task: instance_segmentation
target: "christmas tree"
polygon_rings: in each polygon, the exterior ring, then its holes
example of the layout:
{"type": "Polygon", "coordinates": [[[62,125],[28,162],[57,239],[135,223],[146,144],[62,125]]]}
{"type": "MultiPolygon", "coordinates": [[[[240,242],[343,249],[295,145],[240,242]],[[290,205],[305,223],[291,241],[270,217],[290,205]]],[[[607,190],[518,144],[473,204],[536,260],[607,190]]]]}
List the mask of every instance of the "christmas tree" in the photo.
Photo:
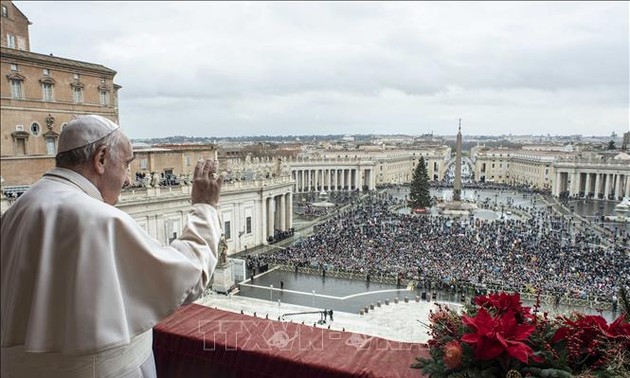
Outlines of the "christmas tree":
{"type": "Polygon", "coordinates": [[[410,205],[413,209],[430,207],[432,205],[432,201],[429,190],[428,176],[424,158],[421,157],[414,171],[410,187],[410,205]]]}

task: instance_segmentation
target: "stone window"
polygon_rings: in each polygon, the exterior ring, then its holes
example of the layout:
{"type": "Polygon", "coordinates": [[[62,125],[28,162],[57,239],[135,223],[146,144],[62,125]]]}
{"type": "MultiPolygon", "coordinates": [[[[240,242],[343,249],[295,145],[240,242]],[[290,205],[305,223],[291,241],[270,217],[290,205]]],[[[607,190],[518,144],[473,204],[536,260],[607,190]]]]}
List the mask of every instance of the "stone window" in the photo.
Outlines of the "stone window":
{"type": "Polygon", "coordinates": [[[108,106],[109,104],[109,91],[101,90],[100,91],[100,104],[104,106],[108,106]]]}
{"type": "Polygon", "coordinates": [[[252,217],[250,216],[249,215],[246,219],[246,232],[247,234],[251,234],[252,232],[252,217]]]}
{"type": "Polygon", "coordinates": [[[101,83],[98,88],[100,97],[100,104],[103,106],[108,106],[110,103],[110,88],[109,86],[105,84],[105,79],[101,79],[101,83]]]}
{"type": "Polygon", "coordinates": [[[43,101],[53,101],[53,84],[49,82],[42,82],[42,87],[43,101]]]}
{"type": "Polygon", "coordinates": [[[2,16],[4,17],[8,17],[8,7],[4,5],[2,5],[2,16]]]}
{"type": "Polygon", "coordinates": [[[11,79],[11,97],[15,99],[22,99],[23,97],[22,84],[22,80],[16,79],[11,79]]]}
{"type": "Polygon", "coordinates": [[[13,141],[14,155],[19,156],[23,156],[27,154],[27,148],[26,150],[27,145],[26,143],[30,135],[28,132],[24,131],[24,127],[21,125],[16,125],[16,131],[12,132],[11,135],[13,141]]]}
{"type": "Polygon", "coordinates": [[[83,101],[83,86],[81,85],[72,85],[73,93],[73,99],[75,103],[82,103],[83,101]]]}
{"type": "Polygon", "coordinates": [[[11,34],[7,34],[7,47],[15,49],[16,47],[16,40],[15,36],[11,34]]]}
{"type": "Polygon", "coordinates": [[[56,139],[54,138],[47,138],[46,141],[47,154],[50,155],[56,155],[56,139]]]}
{"type": "Polygon", "coordinates": [[[49,69],[43,69],[42,73],[44,77],[45,76],[49,76],[50,74],[50,73],[49,69]]]}
{"type": "Polygon", "coordinates": [[[12,64],[10,65],[11,71],[19,71],[19,66],[16,64],[12,64]]]}

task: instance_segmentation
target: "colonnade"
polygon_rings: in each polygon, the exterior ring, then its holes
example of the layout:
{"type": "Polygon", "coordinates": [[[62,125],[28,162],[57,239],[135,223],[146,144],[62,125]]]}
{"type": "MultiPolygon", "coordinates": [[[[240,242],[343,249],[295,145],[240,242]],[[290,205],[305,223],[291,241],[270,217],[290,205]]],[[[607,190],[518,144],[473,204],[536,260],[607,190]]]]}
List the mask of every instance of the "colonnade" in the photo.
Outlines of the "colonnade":
{"type": "Polygon", "coordinates": [[[290,229],[292,225],[293,204],[292,193],[292,192],[275,195],[273,195],[263,199],[262,213],[262,219],[264,223],[263,232],[264,240],[268,240],[269,236],[274,236],[276,230],[281,231],[286,231],[290,229]]]}
{"type": "Polygon", "coordinates": [[[292,169],[292,177],[295,181],[294,192],[309,192],[314,191],[357,190],[362,191],[365,186],[369,190],[375,189],[375,179],[372,169],[346,168],[309,168],[305,169],[292,169]]]}
{"type": "Polygon", "coordinates": [[[623,197],[630,197],[630,173],[622,172],[613,172],[607,173],[586,171],[582,172],[575,170],[568,172],[557,171],[553,194],[557,196],[564,194],[573,197],[587,197],[609,199],[619,200],[623,197]]]}

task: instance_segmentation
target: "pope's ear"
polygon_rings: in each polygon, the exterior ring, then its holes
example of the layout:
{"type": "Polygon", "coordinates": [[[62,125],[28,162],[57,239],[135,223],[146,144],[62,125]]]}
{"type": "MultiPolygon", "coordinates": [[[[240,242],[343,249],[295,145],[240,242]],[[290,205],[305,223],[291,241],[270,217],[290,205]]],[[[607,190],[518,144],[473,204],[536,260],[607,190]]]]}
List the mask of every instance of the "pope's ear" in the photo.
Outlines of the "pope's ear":
{"type": "Polygon", "coordinates": [[[92,159],[92,165],[97,173],[102,174],[104,173],[105,169],[105,164],[107,152],[107,148],[104,144],[103,146],[99,147],[95,152],[92,159]]]}

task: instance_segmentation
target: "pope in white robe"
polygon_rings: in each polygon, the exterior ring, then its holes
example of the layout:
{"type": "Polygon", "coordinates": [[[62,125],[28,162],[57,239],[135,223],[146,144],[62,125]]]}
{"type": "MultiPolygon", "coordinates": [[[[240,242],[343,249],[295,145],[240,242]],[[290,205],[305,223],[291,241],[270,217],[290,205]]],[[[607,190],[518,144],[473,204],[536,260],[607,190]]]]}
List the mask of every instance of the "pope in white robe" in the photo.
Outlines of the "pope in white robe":
{"type": "MultiPolygon", "coordinates": [[[[56,168],[48,172],[11,206],[1,217],[1,321],[2,377],[155,377],[155,368],[152,352],[152,327],[183,304],[197,298],[208,284],[217,261],[217,251],[221,230],[216,208],[212,205],[194,200],[181,236],[165,247],[150,236],[126,213],[105,202],[102,194],[110,195],[98,180],[92,180],[72,169],[56,168]]],[[[199,162],[195,172],[196,179],[205,174],[204,180],[217,180],[214,162],[199,162]]],[[[60,139],[60,143],[83,146],[102,134],[110,135],[109,131],[97,131],[95,135],[75,142],[60,139]]],[[[98,118],[80,120],[78,128],[100,127],[103,120],[98,118]]],[[[118,125],[113,124],[106,126],[116,131],[118,125]]]]}

